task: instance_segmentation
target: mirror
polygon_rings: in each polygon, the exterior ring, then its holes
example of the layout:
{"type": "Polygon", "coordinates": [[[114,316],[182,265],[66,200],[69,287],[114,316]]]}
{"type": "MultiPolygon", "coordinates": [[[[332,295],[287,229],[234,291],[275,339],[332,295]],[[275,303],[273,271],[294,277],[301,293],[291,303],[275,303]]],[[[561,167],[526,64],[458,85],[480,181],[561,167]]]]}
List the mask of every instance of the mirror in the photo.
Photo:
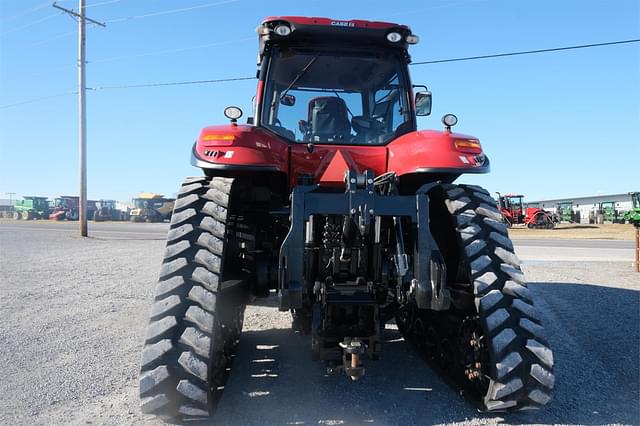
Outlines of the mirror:
{"type": "Polygon", "coordinates": [[[282,105],[289,106],[294,106],[295,104],[296,99],[295,96],[288,94],[285,95],[280,98],[280,102],[282,105]]]}
{"type": "Polygon", "coordinates": [[[431,111],[432,101],[432,96],[431,92],[427,91],[423,91],[415,93],[415,108],[417,116],[426,116],[430,115],[431,111]]]}

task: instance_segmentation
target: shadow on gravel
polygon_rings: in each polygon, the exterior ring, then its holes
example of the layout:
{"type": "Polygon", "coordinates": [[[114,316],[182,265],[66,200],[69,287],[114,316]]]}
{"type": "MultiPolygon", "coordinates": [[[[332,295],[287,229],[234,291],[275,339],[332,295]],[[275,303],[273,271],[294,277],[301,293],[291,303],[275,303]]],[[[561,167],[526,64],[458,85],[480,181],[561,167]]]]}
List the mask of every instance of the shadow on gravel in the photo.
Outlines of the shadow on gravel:
{"type": "Polygon", "coordinates": [[[338,425],[343,424],[429,424],[459,422],[474,423],[535,423],[602,424],[615,423],[636,424],[640,422],[639,390],[640,292],[592,285],[559,283],[531,283],[530,288],[535,293],[555,356],[557,381],[555,395],[549,406],[541,410],[502,415],[480,413],[443,381],[411,347],[405,343],[395,329],[387,328],[381,361],[367,361],[365,377],[355,383],[343,376],[327,376],[322,364],[310,360],[310,339],[285,328],[244,332],[232,372],[214,418],[206,424],[227,425],[308,424],[338,425]]]}
{"type": "MultiPolygon", "coordinates": [[[[550,423],[557,422],[579,424],[609,424],[613,423],[640,424],[640,290],[640,284],[635,290],[609,287],[593,284],[540,282],[532,282],[528,284],[535,296],[536,303],[542,314],[549,341],[554,352],[556,380],[554,398],[544,410],[507,415],[506,420],[512,423],[550,423]]],[[[610,280],[615,283],[615,276],[610,280]]]]}
{"type": "Polygon", "coordinates": [[[257,298],[252,301],[249,305],[254,306],[268,307],[271,308],[278,309],[278,299],[274,296],[266,298],[257,298]]]}
{"type": "Polygon", "coordinates": [[[166,237],[150,238],[144,238],[122,237],[100,237],[90,236],[87,238],[91,240],[102,241],[166,241],[166,237]]]}

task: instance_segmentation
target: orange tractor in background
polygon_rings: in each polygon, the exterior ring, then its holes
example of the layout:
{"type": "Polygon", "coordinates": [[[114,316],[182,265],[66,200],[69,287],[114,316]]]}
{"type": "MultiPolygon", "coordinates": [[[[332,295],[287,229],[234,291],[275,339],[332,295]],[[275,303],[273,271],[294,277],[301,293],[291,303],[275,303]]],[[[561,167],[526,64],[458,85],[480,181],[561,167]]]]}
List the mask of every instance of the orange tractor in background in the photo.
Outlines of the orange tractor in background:
{"type": "Polygon", "coordinates": [[[502,195],[497,191],[499,209],[503,217],[506,224],[510,227],[514,224],[525,224],[528,228],[543,229],[552,229],[555,225],[552,214],[540,208],[534,208],[524,207],[523,201],[524,195],[508,194],[502,195]]]}

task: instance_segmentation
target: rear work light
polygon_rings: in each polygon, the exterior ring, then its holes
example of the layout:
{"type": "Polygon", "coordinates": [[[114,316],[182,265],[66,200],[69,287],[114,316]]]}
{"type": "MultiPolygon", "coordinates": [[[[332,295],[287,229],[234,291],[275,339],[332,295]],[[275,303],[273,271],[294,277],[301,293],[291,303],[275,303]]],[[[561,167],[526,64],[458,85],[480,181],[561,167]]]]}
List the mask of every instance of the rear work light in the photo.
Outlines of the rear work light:
{"type": "Polygon", "coordinates": [[[281,25],[277,25],[274,29],[274,32],[278,35],[283,37],[287,36],[291,33],[291,29],[288,25],[280,24],[281,25]]]}
{"type": "Polygon", "coordinates": [[[219,135],[210,134],[202,136],[202,141],[208,146],[228,146],[232,145],[235,137],[234,135],[219,135]]]}
{"type": "Polygon", "coordinates": [[[482,152],[482,149],[479,140],[455,140],[454,145],[457,150],[461,152],[474,154],[478,154],[482,152]]]}
{"type": "Polygon", "coordinates": [[[396,43],[402,40],[402,37],[400,33],[396,32],[391,32],[387,34],[386,37],[389,42],[396,43]]]}

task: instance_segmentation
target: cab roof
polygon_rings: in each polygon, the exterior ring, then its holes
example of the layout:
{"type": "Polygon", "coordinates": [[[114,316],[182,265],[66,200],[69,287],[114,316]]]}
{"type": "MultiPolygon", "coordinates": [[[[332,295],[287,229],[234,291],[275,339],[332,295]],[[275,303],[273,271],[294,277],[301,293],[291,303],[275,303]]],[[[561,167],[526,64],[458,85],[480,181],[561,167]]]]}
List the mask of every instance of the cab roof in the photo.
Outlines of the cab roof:
{"type": "Polygon", "coordinates": [[[342,48],[356,48],[369,50],[385,48],[403,51],[408,60],[408,45],[418,43],[418,37],[413,34],[408,26],[396,23],[360,20],[342,20],[320,17],[272,16],[264,19],[256,30],[259,37],[259,54],[260,60],[270,45],[276,44],[292,46],[342,48]]]}
{"type": "Polygon", "coordinates": [[[293,24],[308,25],[327,26],[331,27],[333,26],[357,28],[387,29],[394,28],[403,28],[408,30],[410,28],[405,25],[394,23],[378,21],[356,20],[344,20],[321,17],[280,16],[272,16],[263,19],[262,24],[285,21],[293,24]]]}

